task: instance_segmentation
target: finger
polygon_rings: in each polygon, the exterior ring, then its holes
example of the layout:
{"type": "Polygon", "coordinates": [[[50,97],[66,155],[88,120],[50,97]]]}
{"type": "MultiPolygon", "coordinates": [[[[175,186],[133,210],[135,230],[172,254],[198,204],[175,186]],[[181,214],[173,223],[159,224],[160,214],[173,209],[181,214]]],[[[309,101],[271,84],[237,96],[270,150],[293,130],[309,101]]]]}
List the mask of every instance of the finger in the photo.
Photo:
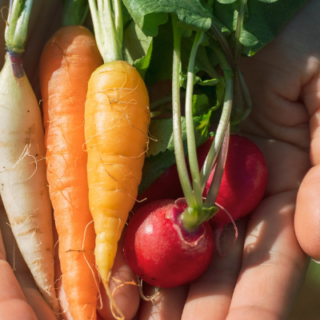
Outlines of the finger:
{"type": "Polygon", "coordinates": [[[298,240],[303,250],[318,263],[320,263],[320,187],[320,166],[312,168],[307,174],[300,187],[297,200],[297,211],[295,217],[295,228],[298,240]]]}
{"type": "MultiPolygon", "coordinates": [[[[110,280],[110,289],[117,304],[124,315],[126,320],[132,319],[135,315],[139,307],[140,296],[139,291],[136,275],[132,271],[127,264],[123,252],[123,238],[125,233],[125,229],[118,244],[118,248],[114,263],[110,280]]],[[[109,319],[114,319],[112,312],[110,308],[110,304],[108,299],[104,288],[101,283],[100,290],[103,308],[98,311],[101,317],[106,320],[109,319]]]]}
{"type": "MultiPolygon", "coordinates": [[[[230,251],[225,257],[221,257],[216,253],[209,268],[204,275],[203,275],[190,286],[190,288],[186,304],[183,311],[182,320],[191,320],[195,319],[204,320],[224,320],[228,313],[234,289],[238,276],[240,270],[246,226],[246,222],[243,220],[237,222],[239,237],[230,251]]],[[[234,237],[234,231],[233,227],[229,225],[227,230],[223,233],[221,241],[225,241],[225,248],[221,249],[226,252],[234,237]]]]}
{"type": "Polygon", "coordinates": [[[9,264],[14,271],[14,275],[18,282],[25,298],[27,302],[31,307],[36,315],[38,320],[52,320],[56,319],[53,313],[50,308],[44,300],[41,295],[36,286],[32,276],[25,262],[17,245],[8,222],[7,216],[4,208],[0,206],[0,225],[3,232],[3,238],[5,246],[5,250],[7,254],[6,258],[9,264]]]}
{"type": "Polygon", "coordinates": [[[16,319],[31,320],[37,320],[35,314],[32,309],[27,303],[22,291],[9,264],[6,260],[6,254],[1,231],[0,232],[0,281],[1,285],[0,292],[0,312],[2,320],[16,319]]]}
{"type": "MultiPolygon", "coordinates": [[[[303,88],[302,96],[310,115],[310,134],[311,138],[310,153],[311,164],[314,166],[306,175],[299,189],[297,200],[297,208],[295,218],[295,228],[298,240],[303,250],[314,259],[320,261],[320,187],[320,151],[320,123],[319,119],[320,113],[320,72],[318,72],[307,86],[303,88]]],[[[320,65],[319,59],[317,64],[320,65]]]]}
{"type": "MultiPolygon", "coordinates": [[[[161,295],[153,301],[141,301],[141,307],[139,316],[139,320],[146,320],[150,319],[155,320],[164,320],[168,319],[173,320],[180,320],[188,293],[188,285],[174,288],[166,289],[161,289],[161,295]]],[[[155,292],[153,287],[146,285],[144,292],[145,295],[150,296],[154,294],[155,292]]]]}
{"type": "Polygon", "coordinates": [[[293,228],[293,221],[296,193],[295,191],[288,191],[265,199],[251,217],[252,219],[249,224],[244,249],[242,266],[239,278],[234,293],[233,298],[227,320],[245,320],[257,319],[262,320],[281,319],[285,319],[302,284],[308,263],[308,259],[301,249],[297,241],[293,228]]]}

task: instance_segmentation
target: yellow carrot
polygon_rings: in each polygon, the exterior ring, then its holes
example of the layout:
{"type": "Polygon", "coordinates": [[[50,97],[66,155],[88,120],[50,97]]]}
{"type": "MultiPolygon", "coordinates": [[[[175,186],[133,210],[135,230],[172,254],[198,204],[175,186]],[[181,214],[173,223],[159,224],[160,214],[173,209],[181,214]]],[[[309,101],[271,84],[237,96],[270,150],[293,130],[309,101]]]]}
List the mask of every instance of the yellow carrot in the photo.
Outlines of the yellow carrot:
{"type": "MultiPolygon", "coordinates": [[[[105,64],[97,69],[90,78],[85,109],[85,136],[88,155],[88,165],[89,205],[94,221],[96,236],[96,246],[95,250],[96,262],[100,276],[113,305],[122,320],[123,315],[113,300],[109,287],[109,278],[117,249],[117,244],[129,213],[135,202],[142,175],[142,171],[148,140],[148,127],[150,122],[149,101],[147,89],[138,71],[132,66],[126,62],[122,61],[121,52],[122,30],[121,21],[117,18],[121,7],[120,2],[116,1],[113,10],[108,6],[109,1],[105,0],[101,8],[97,8],[95,0],[89,0],[98,46],[104,60],[105,64]],[[106,17],[105,21],[99,20],[98,9],[106,17]]],[[[98,1],[100,6],[102,1],[98,1]]]]}

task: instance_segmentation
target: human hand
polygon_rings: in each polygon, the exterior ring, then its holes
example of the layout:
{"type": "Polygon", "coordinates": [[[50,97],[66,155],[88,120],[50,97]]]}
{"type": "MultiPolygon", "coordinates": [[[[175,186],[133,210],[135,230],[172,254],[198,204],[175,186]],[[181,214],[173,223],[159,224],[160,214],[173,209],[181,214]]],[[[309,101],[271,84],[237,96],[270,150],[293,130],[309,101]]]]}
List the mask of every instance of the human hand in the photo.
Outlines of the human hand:
{"type": "MultiPolygon", "coordinates": [[[[242,131],[250,137],[263,151],[269,170],[268,183],[265,198],[249,219],[247,226],[245,221],[239,221],[238,225],[240,237],[228,256],[222,258],[215,256],[209,270],[200,278],[189,286],[164,290],[160,302],[153,304],[142,302],[139,319],[169,319],[212,319],[216,320],[267,319],[285,319],[288,314],[303,281],[308,263],[308,258],[301,249],[314,258],[320,259],[319,212],[318,170],[316,166],[320,160],[316,149],[318,134],[317,110],[320,103],[318,95],[320,75],[319,71],[320,47],[317,41],[320,33],[317,14],[320,8],[320,3],[316,1],[308,1],[301,11],[295,15],[277,38],[254,57],[242,59],[240,65],[249,88],[254,106],[251,115],[242,125],[242,131]],[[315,167],[310,170],[310,160],[315,167]]],[[[232,231],[228,230],[225,241],[233,237],[232,231]]]]}
{"type": "MultiPolygon", "coordinates": [[[[227,257],[223,258],[215,256],[209,270],[199,279],[189,286],[164,290],[161,299],[153,304],[149,302],[142,302],[138,319],[158,318],[185,319],[227,319],[252,319],[281,319],[286,316],[303,280],[307,265],[307,258],[301,250],[297,241],[293,226],[293,219],[296,196],[299,185],[309,168],[309,115],[307,111],[315,109],[315,95],[310,93],[317,83],[318,64],[317,45],[313,40],[317,38],[317,25],[316,14],[319,5],[314,1],[309,1],[300,13],[295,17],[275,40],[254,57],[242,60],[241,67],[248,84],[254,104],[252,115],[243,125],[243,132],[247,133],[259,146],[265,155],[269,171],[269,181],[265,199],[252,215],[248,225],[243,220],[238,223],[239,239],[227,257]]],[[[315,222],[312,218],[312,228],[305,225],[307,221],[299,221],[303,211],[311,202],[304,204],[301,199],[306,199],[315,193],[306,192],[303,197],[303,190],[307,190],[314,180],[311,174],[311,182],[305,179],[300,189],[296,213],[296,232],[301,245],[307,253],[311,254],[309,247],[314,251],[313,257],[320,257],[317,248],[319,241],[312,241],[306,237],[317,237],[315,222]]],[[[139,305],[137,287],[127,285],[114,292],[122,310],[131,309],[128,319],[132,318],[139,305]]],[[[132,275],[125,264],[120,249],[114,270],[123,282],[132,280],[132,275]]],[[[30,66],[29,78],[32,78],[31,71],[36,69],[30,67],[36,60],[34,52],[28,59],[27,48],[25,59],[27,73],[30,66]]],[[[225,233],[225,243],[234,236],[231,229],[225,233]]],[[[106,320],[111,316],[107,306],[101,313],[106,320]]],[[[316,212],[311,208],[303,214],[307,216],[316,212]]],[[[314,150],[310,159],[317,158],[314,150]]],[[[319,200],[313,198],[312,203],[316,204],[319,200]]],[[[104,307],[109,305],[104,297],[104,307]]],[[[318,163],[312,159],[313,164],[318,163]]]]}

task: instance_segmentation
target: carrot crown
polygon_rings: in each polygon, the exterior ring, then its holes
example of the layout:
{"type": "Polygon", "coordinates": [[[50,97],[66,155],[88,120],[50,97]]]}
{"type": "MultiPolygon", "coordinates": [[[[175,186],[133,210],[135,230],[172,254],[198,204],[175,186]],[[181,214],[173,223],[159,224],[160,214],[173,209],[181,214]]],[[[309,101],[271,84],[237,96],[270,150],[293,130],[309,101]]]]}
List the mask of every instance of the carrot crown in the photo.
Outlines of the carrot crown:
{"type": "Polygon", "coordinates": [[[9,14],[8,19],[8,23],[5,30],[5,38],[7,50],[10,52],[21,53],[24,51],[25,44],[27,36],[27,32],[28,24],[33,3],[33,0],[11,0],[10,3],[9,14]]]}
{"type": "Polygon", "coordinates": [[[93,22],[95,33],[96,38],[99,50],[102,56],[105,63],[117,60],[122,60],[122,48],[123,30],[123,26],[121,4],[120,0],[110,0],[89,0],[89,4],[93,22]]]}

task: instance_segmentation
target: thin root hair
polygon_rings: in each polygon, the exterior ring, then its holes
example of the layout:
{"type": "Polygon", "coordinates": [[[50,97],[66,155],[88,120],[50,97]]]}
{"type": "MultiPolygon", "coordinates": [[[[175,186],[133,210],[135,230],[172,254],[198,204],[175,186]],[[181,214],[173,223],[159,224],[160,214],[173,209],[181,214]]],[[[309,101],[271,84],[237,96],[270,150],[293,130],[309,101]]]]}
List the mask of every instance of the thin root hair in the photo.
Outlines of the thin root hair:
{"type": "Polygon", "coordinates": [[[83,255],[85,260],[92,274],[98,293],[98,295],[97,299],[99,299],[100,306],[99,307],[101,310],[103,307],[103,302],[101,293],[99,283],[98,284],[96,277],[97,279],[96,275],[95,271],[94,271],[86,257],[84,253],[83,255]]]}
{"type": "MultiPolygon", "coordinates": [[[[2,18],[8,28],[9,24],[9,23],[7,19],[8,19],[10,12],[10,8],[6,7],[8,6],[5,6],[1,8],[1,14],[2,18]],[[8,11],[8,13],[7,18],[5,18],[3,13],[4,9],[7,9],[8,11]]],[[[10,6],[11,8],[12,2],[12,0],[10,0],[10,6]]]]}
{"type": "Polygon", "coordinates": [[[144,295],[143,290],[143,280],[141,279],[137,276],[139,283],[140,281],[139,290],[141,299],[148,302],[152,302],[153,305],[155,303],[157,298],[159,298],[162,294],[162,289],[158,287],[155,287],[155,293],[153,295],[149,296],[144,295]]]}

